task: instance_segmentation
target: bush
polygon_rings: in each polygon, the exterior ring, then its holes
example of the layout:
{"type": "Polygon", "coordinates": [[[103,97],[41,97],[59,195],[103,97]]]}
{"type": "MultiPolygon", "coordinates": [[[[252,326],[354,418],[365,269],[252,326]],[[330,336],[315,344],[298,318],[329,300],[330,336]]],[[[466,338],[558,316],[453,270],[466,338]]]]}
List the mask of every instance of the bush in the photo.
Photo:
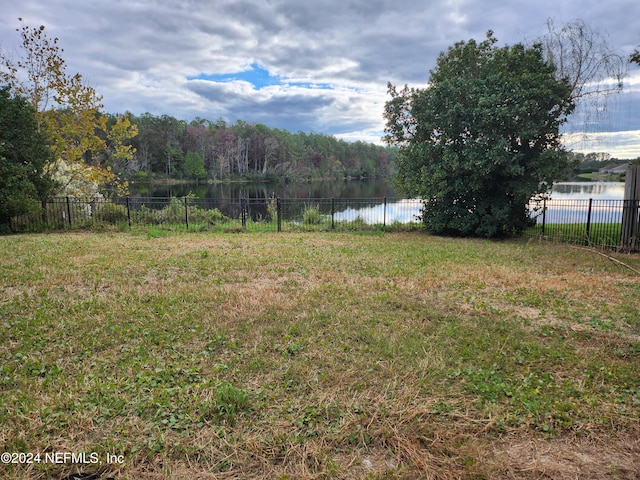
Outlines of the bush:
{"type": "Polygon", "coordinates": [[[361,215],[357,215],[354,220],[350,220],[342,221],[338,223],[338,229],[356,231],[360,230],[364,231],[365,230],[369,230],[373,229],[373,226],[367,223],[361,215]]]}
{"type": "Polygon", "coordinates": [[[173,197],[168,205],[160,211],[160,217],[161,223],[185,223],[185,211],[184,200],[179,198],[173,197]]]}
{"type": "Polygon", "coordinates": [[[153,210],[144,205],[142,205],[139,210],[132,212],[132,217],[133,223],[141,225],[154,225],[162,223],[161,218],[160,211],[153,210]]]}
{"type": "MultiPolygon", "coordinates": [[[[142,205],[140,209],[132,213],[132,219],[133,223],[143,225],[155,225],[164,223],[182,225],[186,224],[185,208],[184,199],[172,198],[169,204],[158,210],[154,210],[142,205]]],[[[217,208],[206,210],[193,205],[188,205],[188,219],[189,223],[211,225],[227,222],[229,219],[217,208]]]]}
{"type": "Polygon", "coordinates": [[[126,206],[109,203],[101,203],[96,207],[95,214],[95,220],[103,223],[116,224],[128,221],[128,214],[126,206]]]}
{"type": "Polygon", "coordinates": [[[222,214],[220,210],[216,208],[208,210],[203,209],[193,206],[189,206],[189,223],[204,223],[210,225],[214,225],[218,223],[222,223],[228,221],[228,217],[222,214]]]}

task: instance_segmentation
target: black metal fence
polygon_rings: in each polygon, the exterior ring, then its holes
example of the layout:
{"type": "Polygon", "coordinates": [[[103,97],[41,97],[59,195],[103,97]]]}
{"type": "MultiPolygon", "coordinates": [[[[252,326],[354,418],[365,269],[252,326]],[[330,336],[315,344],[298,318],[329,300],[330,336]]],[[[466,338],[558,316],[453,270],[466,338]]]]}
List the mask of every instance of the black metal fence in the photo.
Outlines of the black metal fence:
{"type": "Polygon", "coordinates": [[[413,228],[418,226],[422,201],[393,198],[342,199],[328,198],[285,199],[279,198],[246,198],[230,199],[181,197],[143,197],[93,198],[62,197],[43,203],[39,213],[12,218],[11,229],[15,232],[33,232],[54,230],[111,227],[126,229],[133,227],[184,228],[191,230],[250,230],[269,231],[324,230],[336,229],[359,230],[381,227],[413,228]]]}
{"type": "MultiPolygon", "coordinates": [[[[244,198],[230,199],[181,197],[146,197],[90,198],[61,197],[44,203],[37,214],[12,218],[11,229],[16,232],[31,232],[67,229],[148,227],[170,229],[237,231],[364,230],[379,228],[408,229],[419,227],[423,201],[417,199],[385,198],[340,199],[336,198],[244,198]]],[[[530,202],[531,226],[524,235],[558,241],[632,251],[640,249],[638,230],[640,208],[637,201],[584,199],[580,200],[561,200],[546,199],[530,202]]]]}
{"type": "Polygon", "coordinates": [[[624,251],[637,251],[640,247],[640,242],[638,236],[638,225],[640,210],[639,202],[632,200],[588,199],[543,199],[530,202],[531,217],[536,222],[526,231],[524,235],[575,244],[585,245],[624,251]]]}

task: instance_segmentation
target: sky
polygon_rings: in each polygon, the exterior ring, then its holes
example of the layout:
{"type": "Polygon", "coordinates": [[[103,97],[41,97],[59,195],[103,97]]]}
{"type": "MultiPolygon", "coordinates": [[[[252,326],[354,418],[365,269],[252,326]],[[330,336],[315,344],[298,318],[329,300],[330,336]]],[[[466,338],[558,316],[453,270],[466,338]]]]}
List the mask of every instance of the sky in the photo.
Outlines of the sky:
{"type": "MultiPolygon", "coordinates": [[[[0,0],[0,50],[16,56],[20,45],[18,17],[31,26],[45,25],[49,37],[59,37],[68,73],[79,73],[102,96],[106,112],[167,115],[189,122],[198,117],[214,121],[222,119],[230,123],[240,120],[288,130],[329,134],[348,141],[357,140],[380,143],[384,128],[383,110],[387,97],[387,84],[425,88],[439,53],[461,40],[484,40],[487,30],[492,30],[500,46],[522,42],[531,43],[546,32],[549,18],[557,26],[580,19],[605,39],[610,47],[626,57],[640,45],[640,3],[636,0],[407,0],[109,0],[0,0]]],[[[607,152],[618,158],[640,158],[640,67],[630,63],[622,92],[609,101],[605,113],[591,116],[588,125],[575,116],[567,129],[566,145],[576,152],[607,152]]]]}

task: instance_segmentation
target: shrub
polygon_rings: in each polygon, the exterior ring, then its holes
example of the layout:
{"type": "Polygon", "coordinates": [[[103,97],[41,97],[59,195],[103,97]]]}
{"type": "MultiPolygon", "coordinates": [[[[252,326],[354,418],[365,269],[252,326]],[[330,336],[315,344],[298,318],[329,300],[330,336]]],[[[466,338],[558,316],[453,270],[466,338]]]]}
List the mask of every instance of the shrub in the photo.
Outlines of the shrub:
{"type": "Polygon", "coordinates": [[[124,206],[111,203],[101,203],[96,207],[94,220],[105,223],[116,224],[128,221],[128,217],[127,208],[124,206]]]}
{"type": "Polygon", "coordinates": [[[135,224],[146,225],[153,225],[161,223],[161,218],[160,211],[153,210],[144,205],[142,205],[139,210],[132,212],[132,219],[135,224]]]}
{"type": "Polygon", "coordinates": [[[210,225],[214,225],[218,223],[223,223],[228,221],[228,217],[222,214],[220,210],[216,208],[207,210],[199,208],[194,206],[189,206],[189,222],[198,223],[204,223],[210,225]]]}
{"type": "Polygon", "coordinates": [[[160,218],[161,222],[172,223],[185,223],[185,211],[184,200],[176,197],[172,197],[169,204],[160,211],[160,218]]]}
{"type": "Polygon", "coordinates": [[[309,205],[304,208],[303,214],[303,225],[318,225],[322,223],[324,219],[324,217],[321,213],[318,205],[314,206],[309,205]]]}

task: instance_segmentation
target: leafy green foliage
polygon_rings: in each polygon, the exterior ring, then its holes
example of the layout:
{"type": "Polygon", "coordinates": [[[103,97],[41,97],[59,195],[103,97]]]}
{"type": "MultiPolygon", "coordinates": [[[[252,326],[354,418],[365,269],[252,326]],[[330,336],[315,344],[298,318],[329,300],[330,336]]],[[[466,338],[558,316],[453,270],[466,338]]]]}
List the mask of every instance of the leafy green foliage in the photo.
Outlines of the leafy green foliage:
{"type": "Polygon", "coordinates": [[[45,138],[37,129],[36,119],[33,111],[24,98],[20,97],[11,98],[6,87],[0,90],[0,231],[9,229],[10,217],[18,215],[37,212],[39,208],[39,201],[45,199],[56,185],[44,172],[44,167],[52,160],[52,151],[47,147],[45,138]]]}
{"type": "Polygon", "coordinates": [[[204,166],[204,162],[202,157],[199,153],[195,152],[188,152],[185,158],[184,171],[186,178],[198,179],[202,179],[206,178],[207,174],[204,166]]]}
{"type": "Polygon", "coordinates": [[[390,101],[386,103],[387,141],[401,146],[396,162],[398,170],[395,180],[398,188],[406,194],[424,199],[423,221],[427,230],[437,234],[490,237],[506,236],[521,232],[528,224],[527,203],[534,194],[547,191],[553,183],[569,171],[571,164],[559,141],[559,128],[573,108],[570,98],[571,89],[567,82],[554,79],[554,67],[544,62],[540,45],[528,49],[521,44],[499,48],[495,46],[496,40],[490,31],[485,41],[478,43],[473,40],[458,43],[440,56],[427,88],[398,90],[389,84],[390,101]]]}
{"type": "Polygon", "coordinates": [[[205,209],[194,206],[189,206],[189,221],[195,223],[209,225],[213,225],[226,222],[229,220],[220,210],[216,208],[210,209],[205,209]]]}

